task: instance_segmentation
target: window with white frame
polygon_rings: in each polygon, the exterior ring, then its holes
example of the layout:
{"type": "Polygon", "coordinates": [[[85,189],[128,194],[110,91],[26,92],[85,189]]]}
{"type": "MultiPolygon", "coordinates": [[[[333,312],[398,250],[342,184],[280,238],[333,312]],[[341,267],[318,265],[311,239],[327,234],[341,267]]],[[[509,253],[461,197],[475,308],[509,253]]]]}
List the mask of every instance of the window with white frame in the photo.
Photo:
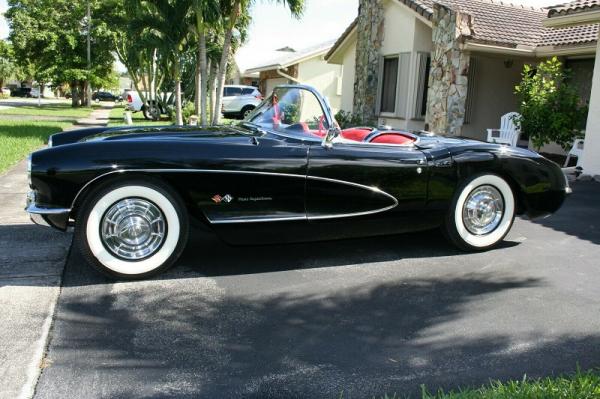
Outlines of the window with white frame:
{"type": "Polygon", "coordinates": [[[427,111],[427,103],[429,75],[431,66],[431,57],[430,53],[423,53],[417,53],[417,80],[416,97],[414,119],[424,119],[427,111]]]}
{"type": "Polygon", "coordinates": [[[389,57],[383,59],[383,70],[381,84],[380,112],[394,114],[396,111],[396,99],[398,78],[399,60],[399,56],[389,57]]]}
{"type": "Polygon", "coordinates": [[[402,118],[406,118],[407,99],[409,87],[409,80],[411,53],[407,52],[392,56],[387,56],[382,59],[380,73],[380,83],[379,112],[384,115],[392,116],[402,118]]]}

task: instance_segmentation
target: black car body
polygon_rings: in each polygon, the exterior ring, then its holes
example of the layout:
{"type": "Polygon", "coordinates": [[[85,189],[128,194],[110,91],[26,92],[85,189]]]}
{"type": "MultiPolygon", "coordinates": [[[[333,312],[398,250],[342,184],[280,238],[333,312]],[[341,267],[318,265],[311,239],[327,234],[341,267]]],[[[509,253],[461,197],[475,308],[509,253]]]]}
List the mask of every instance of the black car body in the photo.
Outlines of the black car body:
{"type": "Polygon", "coordinates": [[[117,101],[119,98],[119,96],[115,96],[115,95],[109,92],[97,91],[99,92],[94,92],[92,95],[92,100],[95,101],[117,101]]]}
{"type": "MultiPolygon", "coordinates": [[[[188,215],[213,230],[225,240],[235,244],[318,240],[397,233],[435,228],[448,222],[448,216],[465,184],[480,176],[494,176],[506,182],[514,196],[514,210],[507,218],[521,213],[533,217],[548,215],[559,208],[570,190],[564,174],[556,164],[531,151],[456,137],[444,137],[425,132],[415,133],[368,129],[363,141],[352,141],[341,137],[326,103],[313,89],[303,86],[283,86],[279,90],[304,90],[316,96],[325,114],[312,123],[288,124],[281,130],[279,104],[271,97],[244,122],[237,126],[203,128],[193,127],[93,128],[58,134],[52,137],[52,147],[35,153],[31,157],[31,191],[28,210],[36,220],[63,230],[80,217],[86,201],[97,185],[110,185],[111,181],[149,179],[167,186],[180,197],[188,215]],[[402,138],[407,144],[376,144],[383,136],[393,139],[402,138]],[[277,121],[277,129],[268,129],[260,122],[277,121]]],[[[505,193],[500,190],[503,201],[502,211],[507,212],[510,205],[505,193]]],[[[476,206],[490,205],[489,199],[476,206]]]]}
{"type": "Polygon", "coordinates": [[[27,98],[31,97],[31,88],[14,88],[16,89],[11,89],[11,96],[14,97],[18,97],[27,98]]]}

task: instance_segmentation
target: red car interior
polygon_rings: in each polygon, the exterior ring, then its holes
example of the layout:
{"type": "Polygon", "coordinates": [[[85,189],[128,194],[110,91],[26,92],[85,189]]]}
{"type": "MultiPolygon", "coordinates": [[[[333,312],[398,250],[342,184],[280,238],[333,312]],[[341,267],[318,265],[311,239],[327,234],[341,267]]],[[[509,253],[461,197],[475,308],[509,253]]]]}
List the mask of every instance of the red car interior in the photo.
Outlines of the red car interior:
{"type": "MultiPolygon", "coordinates": [[[[385,144],[407,145],[414,142],[415,138],[407,134],[400,132],[392,131],[394,132],[385,132],[374,137],[373,139],[369,140],[370,143],[385,144]]],[[[341,136],[345,139],[358,142],[365,142],[366,138],[375,130],[371,128],[361,127],[357,128],[342,129],[341,136]]],[[[325,129],[313,130],[304,122],[300,122],[299,124],[304,132],[320,137],[324,137],[326,133],[325,129]]]]}
{"type": "Polygon", "coordinates": [[[403,134],[400,132],[392,132],[390,133],[385,133],[377,136],[370,141],[372,143],[384,144],[388,144],[407,145],[412,143],[416,140],[414,138],[403,134]]]}
{"type": "Polygon", "coordinates": [[[372,133],[373,129],[369,128],[350,128],[348,129],[342,130],[341,135],[343,138],[359,142],[363,142],[367,136],[371,133],[372,133]]]}

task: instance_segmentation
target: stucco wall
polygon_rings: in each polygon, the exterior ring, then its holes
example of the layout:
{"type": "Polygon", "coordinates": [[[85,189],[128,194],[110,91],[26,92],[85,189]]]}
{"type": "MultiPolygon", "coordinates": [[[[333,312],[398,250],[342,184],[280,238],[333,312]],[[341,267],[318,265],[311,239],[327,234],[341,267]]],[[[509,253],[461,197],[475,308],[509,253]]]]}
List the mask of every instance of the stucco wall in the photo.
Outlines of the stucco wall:
{"type": "Polygon", "coordinates": [[[405,112],[408,118],[400,118],[384,114],[379,114],[378,124],[391,126],[398,129],[419,130],[424,128],[425,121],[411,117],[415,111],[417,82],[418,78],[418,52],[432,52],[432,29],[415,16],[414,12],[398,2],[389,0],[385,5],[384,39],[381,50],[382,57],[404,53],[411,53],[410,68],[402,73],[408,73],[408,91],[400,92],[396,95],[407,97],[405,112]]]}
{"type": "Polygon", "coordinates": [[[340,109],[341,103],[341,95],[338,95],[338,81],[342,76],[342,66],[327,63],[322,56],[318,56],[303,62],[298,65],[298,79],[301,83],[314,86],[320,93],[328,98],[334,114],[340,109]]]}
{"type": "Polygon", "coordinates": [[[415,27],[416,19],[413,12],[406,7],[395,1],[388,1],[384,3],[384,38],[381,49],[381,55],[396,54],[402,52],[412,51],[414,47],[415,27]]]}
{"type": "Polygon", "coordinates": [[[474,97],[467,100],[471,105],[470,116],[470,121],[462,126],[462,135],[486,141],[488,128],[500,128],[500,117],[509,112],[518,111],[518,100],[514,93],[514,89],[521,79],[521,74],[524,63],[535,63],[534,59],[517,59],[505,56],[494,56],[474,53],[470,55],[474,61],[473,77],[468,84],[473,86],[470,91],[474,97]]]}
{"type": "Polygon", "coordinates": [[[342,86],[341,109],[347,112],[353,112],[354,89],[356,58],[356,43],[354,40],[348,47],[343,56],[343,69],[342,86]]]}

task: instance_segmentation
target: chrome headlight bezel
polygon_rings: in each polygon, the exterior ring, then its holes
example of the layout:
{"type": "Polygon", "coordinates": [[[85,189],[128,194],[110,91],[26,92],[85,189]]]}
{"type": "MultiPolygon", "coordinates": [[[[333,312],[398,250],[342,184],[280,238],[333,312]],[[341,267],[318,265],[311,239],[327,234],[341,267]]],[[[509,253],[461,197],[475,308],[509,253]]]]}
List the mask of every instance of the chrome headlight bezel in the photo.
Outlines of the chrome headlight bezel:
{"type": "Polygon", "coordinates": [[[27,176],[29,184],[31,184],[32,180],[31,181],[32,171],[32,154],[29,154],[27,158],[27,176]]]}

